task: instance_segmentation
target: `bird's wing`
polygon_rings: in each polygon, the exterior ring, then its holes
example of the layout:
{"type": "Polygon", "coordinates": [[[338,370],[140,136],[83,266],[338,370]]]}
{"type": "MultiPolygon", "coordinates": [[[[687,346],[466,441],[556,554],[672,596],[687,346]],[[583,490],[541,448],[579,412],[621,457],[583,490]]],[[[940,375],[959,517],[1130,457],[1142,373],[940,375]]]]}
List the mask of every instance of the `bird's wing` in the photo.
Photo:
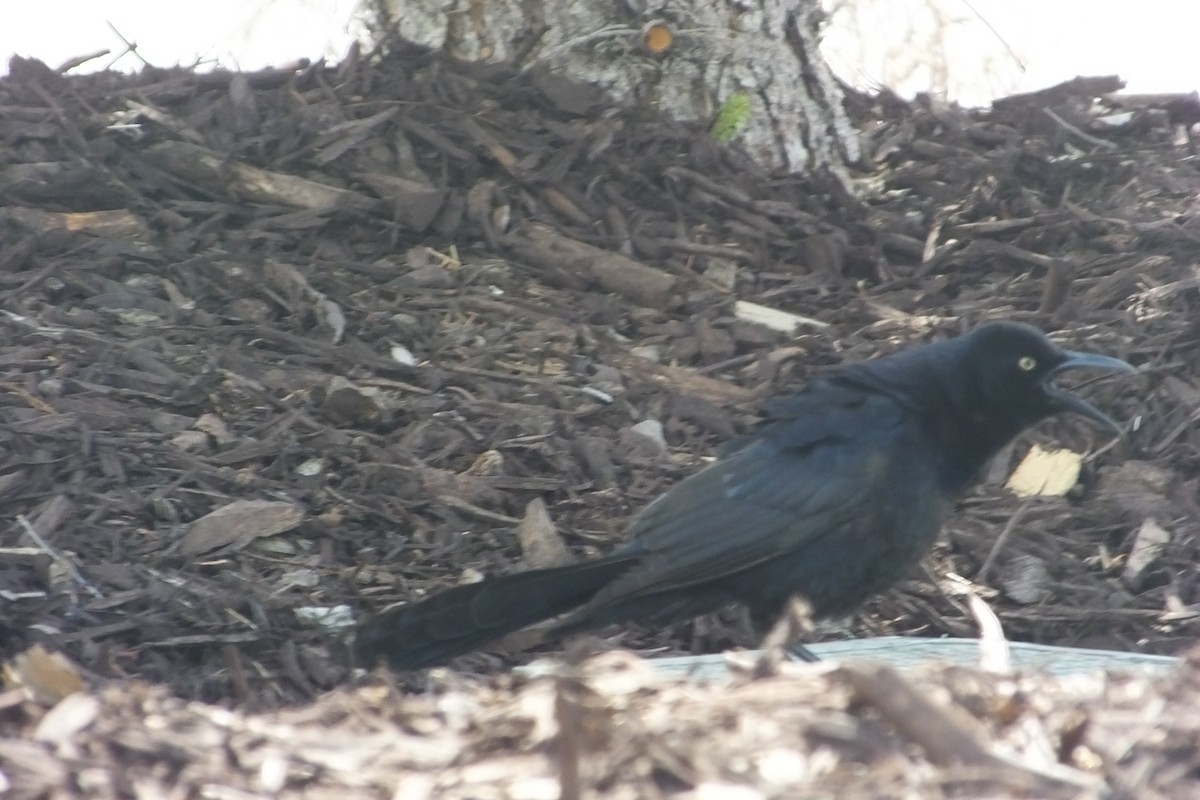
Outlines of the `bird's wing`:
{"type": "Polygon", "coordinates": [[[900,469],[907,429],[903,413],[884,396],[860,396],[855,404],[826,407],[819,413],[773,422],[735,452],[682,482],[648,506],[631,524],[632,539],[625,549],[640,554],[639,564],[596,596],[600,602],[692,586],[728,576],[797,550],[820,536],[836,535],[847,526],[871,519],[870,509],[886,498],[890,473],[900,469]]]}

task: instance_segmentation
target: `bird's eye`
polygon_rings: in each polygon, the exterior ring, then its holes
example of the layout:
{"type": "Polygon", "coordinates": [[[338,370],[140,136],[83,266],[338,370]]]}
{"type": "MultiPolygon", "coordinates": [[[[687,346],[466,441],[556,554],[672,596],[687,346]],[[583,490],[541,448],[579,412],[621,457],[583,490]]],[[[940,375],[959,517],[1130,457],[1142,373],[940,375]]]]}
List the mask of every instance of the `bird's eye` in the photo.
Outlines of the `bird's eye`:
{"type": "Polygon", "coordinates": [[[1020,370],[1027,372],[1033,371],[1037,365],[1037,360],[1030,356],[1023,356],[1018,359],[1017,364],[1020,370]]]}

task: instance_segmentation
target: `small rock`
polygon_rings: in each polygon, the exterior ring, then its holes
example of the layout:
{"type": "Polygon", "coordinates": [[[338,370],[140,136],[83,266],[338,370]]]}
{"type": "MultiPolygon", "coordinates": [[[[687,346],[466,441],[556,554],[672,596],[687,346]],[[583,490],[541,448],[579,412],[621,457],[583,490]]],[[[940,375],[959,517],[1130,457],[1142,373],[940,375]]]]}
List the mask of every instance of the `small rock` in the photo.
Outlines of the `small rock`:
{"type": "Polygon", "coordinates": [[[590,387],[613,397],[622,396],[625,392],[624,379],[622,373],[614,367],[601,364],[596,370],[589,383],[590,387]]]}
{"type": "Polygon", "coordinates": [[[663,424],[657,420],[650,419],[638,423],[622,431],[620,435],[620,448],[623,455],[644,458],[660,458],[666,454],[668,449],[664,434],[663,424]]]}
{"type": "Polygon", "coordinates": [[[661,361],[663,350],[662,345],[644,345],[630,348],[631,354],[652,361],[657,362],[661,361]]]}
{"type": "Polygon", "coordinates": [[[383,393],[379,389],[371,387],[360,387],[337,375],[329,381],[322,404],[322,409],[332,422],[339,425],[374,424],[380,422],[385,416],[388,410],[383,393]]]}
{"type": "Polygon", "coordinates": [[[1023,554],[1015,557],[1008,563],[999,581],[1006,595],[1015,602],[1024,605],[1037,603],[1046,597],[1050,581],[1050,575],[1042,559],[1029,554],[1023,554]]]}
{"type": "Polygon", "coordinates": [[[454,287],[455,282],[454,276],[450,271],[438,264],[431,264],[419,268],[412,271],[405,276],[404,282],[420,288],[446,289],[454,287]]]}
{"type": "Polygon", "coordinates": [[[38,391],[41,396],[54,398],[63,396],[65,392],[65,383],[61,379],[53,378],[48,378],[41,381],[37,384],[38,391]]]}

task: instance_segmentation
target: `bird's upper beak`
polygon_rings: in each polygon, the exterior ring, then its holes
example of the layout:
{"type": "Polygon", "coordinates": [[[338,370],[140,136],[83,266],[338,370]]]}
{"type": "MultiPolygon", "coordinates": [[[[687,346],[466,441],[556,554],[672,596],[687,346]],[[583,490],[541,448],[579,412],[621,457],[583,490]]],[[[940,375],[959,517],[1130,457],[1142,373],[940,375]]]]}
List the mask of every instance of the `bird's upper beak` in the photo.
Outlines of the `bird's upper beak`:
{"type": "Polygon", "coordinates": [[[1122,360],[1101,355],[1071,351],[1066,351],[1064,359],[1049,375],[1044,385],[1048,394],[1062,409],[1075,412],[1099,424],[1110,428],[1119,434],[1123,432],[1123,427],[1110,417],[1083,399],[1054,385],[1053,378],[1064,371],[1079,368],[1084,368],[1126,372],[1136,372],[1135,368],[1122,360]]]}

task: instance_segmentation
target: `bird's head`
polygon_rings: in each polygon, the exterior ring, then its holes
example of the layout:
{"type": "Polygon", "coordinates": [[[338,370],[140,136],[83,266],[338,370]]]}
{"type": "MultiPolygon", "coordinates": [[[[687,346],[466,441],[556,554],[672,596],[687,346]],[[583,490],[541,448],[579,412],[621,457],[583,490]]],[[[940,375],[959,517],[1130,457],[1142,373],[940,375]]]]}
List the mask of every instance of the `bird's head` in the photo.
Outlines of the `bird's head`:
{"type": "Polygon", "coordinates": [[[835,380],[888,393],[917,416],[936,445],[942,482],[950,495],[962,491],[977,479],[986,462],[1028,427],[1058,413],[1073,412],[1120,434],[1122,426],[1079,396],[1059,387],[1054,380],[1064,372],[1085,368],[1129,372],[1135,369],[1120,359],[1062,349],[1034,327],[1014,322],[993,322],[953,339],[908,349],[889,356],[841,368],[835,380]]]}
{"type": "Polygon", "coordinates": [[[1061,349],[1034,327],[1012,322],[998,322],[982,326],[956,341],[961,347],[956,354],[958,363],[956,370],[964,370],[970,377],[967,382],[973,396],[966,407],[977,413],[1009,421],[1018,431],[1054,414],[1072,411],[1117,433],[1123,432],[1120,425],[1081,397],[1057,386],[1054,380],[1064,372],[1081,369],[1133,372],[1134,368],[1125,362],[1112,357],[1061,349]]]}

